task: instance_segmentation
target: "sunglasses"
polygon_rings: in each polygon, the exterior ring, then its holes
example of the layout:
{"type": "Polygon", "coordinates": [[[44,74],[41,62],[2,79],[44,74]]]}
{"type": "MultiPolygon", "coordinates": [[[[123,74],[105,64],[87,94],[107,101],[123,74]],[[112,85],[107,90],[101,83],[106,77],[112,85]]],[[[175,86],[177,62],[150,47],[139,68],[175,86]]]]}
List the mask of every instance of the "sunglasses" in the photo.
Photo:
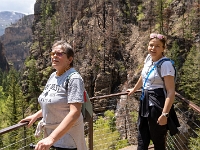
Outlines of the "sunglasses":
{"type": "Polygon", "coordinates": [[[53,57],[56,53],[56,56],[61,57],[65,54],[67,53],[64,52],[50,52],[50,56],[53,57]]]}
{"type": "Polygon", "coordinates": [[[150,39],[156,38],[161,39],[165,39],[164,35],[160,34],[152,33],[150,35],[150,39]]]}

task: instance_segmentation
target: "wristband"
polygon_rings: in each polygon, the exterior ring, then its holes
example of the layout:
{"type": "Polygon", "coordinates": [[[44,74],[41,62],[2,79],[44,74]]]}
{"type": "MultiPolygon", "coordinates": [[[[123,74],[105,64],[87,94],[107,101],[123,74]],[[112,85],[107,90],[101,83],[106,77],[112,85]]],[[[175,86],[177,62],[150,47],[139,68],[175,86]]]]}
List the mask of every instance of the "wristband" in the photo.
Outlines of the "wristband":
{"type": "Polygon", "coordinates": [[[169,117],[169,113],[164,113],[164,111],[161,115],[161,116],[165,116],[167,119],[169,117]]]}

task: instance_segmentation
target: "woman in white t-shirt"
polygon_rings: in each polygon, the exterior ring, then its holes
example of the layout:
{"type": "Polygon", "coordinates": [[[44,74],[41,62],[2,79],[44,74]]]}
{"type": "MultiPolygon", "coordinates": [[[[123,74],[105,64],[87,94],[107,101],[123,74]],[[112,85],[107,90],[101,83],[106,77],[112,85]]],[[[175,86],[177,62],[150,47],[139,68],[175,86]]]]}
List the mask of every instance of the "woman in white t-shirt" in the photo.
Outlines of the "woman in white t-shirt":
{"type": "MultiPolygon", "coordinates": [[[[159,74],[158,74],[156,66],[159,61],[167,58],[164,56],[164,52],[166,43],[166,39],[163,35],[159,34],[152,33],[150,36],[150,40],[148,46],[148,53],[149,53],[144,62],[144,66],[140,77],[133,89],[127,89],[128,95],[130,95],[138,90],[142,87],[142,94],[140,100],[140,105],[138,121],[138,130],[139,128],[138,137],[138,150],[147,150],[151,139],[154,145],[155,150],[165,150],[166,135],[168,128],[167,123],[175,97],[175,85],[174,80],[175,70],[170,61],[164,61],[161,66],[161,78],[159,74]],[[164,78],[164,83],[162,79],[162,78],[164,78]]],[[[176,115],[173,112],[173,118],[175,115],[177,121],[176,115]]],[[[179,125],[178,121],[177,126],[179,125]]]]}
{"type": "Polygon", "coordinates": [[[35,150],[46,150],[53,146],[57,150],[86,150],[86,144],[84,136],[84,126],[83,117],[81,111],[81,107],[84,102],[83,96],[84,86],[83,80],[82,78],[73,67],[73,61],[74,53],[72,48],[69,44],[62,40],[58,41],[52,46],[51,57],[52,66],[57,70],[52,73],[48,80],[44,89],[40,96],[39,95],[38,102],[40,103],[41,109],[36,113],[21,120],[20,122],[29,121],[28,127],[30,127],[38,118],[42,117],[42,120],[38,124],[35,135],[39,136],[42,130],[44,131],[44,138],[36,144],[35,150]]]}

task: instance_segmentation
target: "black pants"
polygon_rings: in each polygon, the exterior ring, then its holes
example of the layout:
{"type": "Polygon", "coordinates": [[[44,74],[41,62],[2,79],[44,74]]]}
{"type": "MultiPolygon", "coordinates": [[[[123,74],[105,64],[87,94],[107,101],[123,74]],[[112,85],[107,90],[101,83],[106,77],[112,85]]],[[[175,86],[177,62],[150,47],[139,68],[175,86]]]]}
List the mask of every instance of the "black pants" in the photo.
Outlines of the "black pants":
{"type": "Polygon", "coordinates": [[[138,125],[139,132],[138,133],[138,146],[137,150],[148,150],[148,145],[149,147],[150,140],[152,140],[154,145],[154,150],[165,150],[166,142],[167,126],[165,125],[162,126],[157,124],[157,120],[158,118],[161,114],[159,110],[158,111],[156,107],[151,106],[149,109],[149,116],[147,117],[143,117],[139,116],[138,125]]]}

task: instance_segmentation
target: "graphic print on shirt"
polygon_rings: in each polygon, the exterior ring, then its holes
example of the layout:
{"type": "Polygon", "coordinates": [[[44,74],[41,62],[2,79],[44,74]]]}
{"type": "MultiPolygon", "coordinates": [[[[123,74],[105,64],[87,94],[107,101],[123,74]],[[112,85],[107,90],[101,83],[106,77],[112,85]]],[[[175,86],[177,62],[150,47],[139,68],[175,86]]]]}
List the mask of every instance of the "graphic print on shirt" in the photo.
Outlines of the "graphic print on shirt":
{"type": "Polygon", "coordinates": [[[60,86],[55,84],[50,84],[46,85],[44,90],[42,94],[40,96],[40,101],[44,103],[51,103],[53,98],[55,97],[56,93],[60,90],[60,86]]]}

